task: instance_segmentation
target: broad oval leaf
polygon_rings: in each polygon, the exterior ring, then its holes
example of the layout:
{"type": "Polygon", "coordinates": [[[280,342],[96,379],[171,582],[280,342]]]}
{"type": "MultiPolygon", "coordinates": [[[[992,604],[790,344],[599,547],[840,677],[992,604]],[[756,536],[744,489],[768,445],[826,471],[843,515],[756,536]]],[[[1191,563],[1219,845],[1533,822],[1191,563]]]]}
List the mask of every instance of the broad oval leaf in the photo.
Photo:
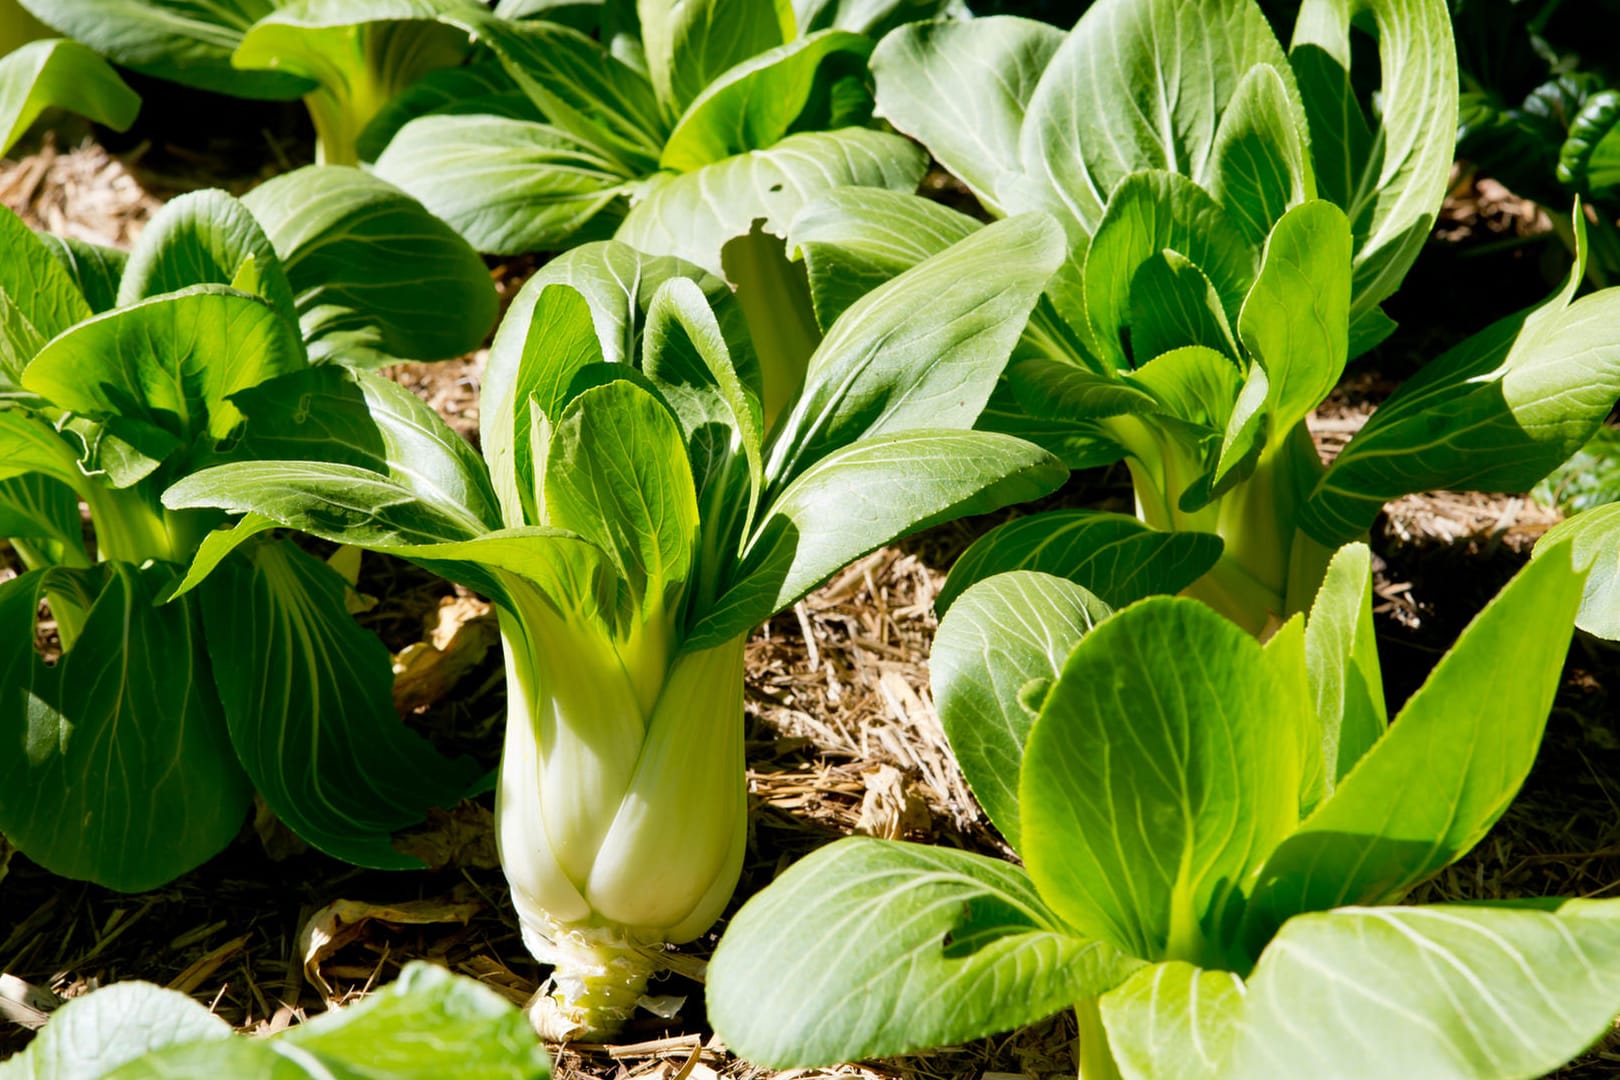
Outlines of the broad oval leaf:
{"type": "Polygon", "coordinates": [[[620,574],[650,611],[690,576],[699,523],[694,481],[680,429],[666,404],[629,380],[615,380],[577,395],[556,421],[545,469],[545,524],[575,532],[609,553],[620,574]]]}
{"type": "Polygon", "coordinates": [[[116,306],[119,284],[129,256],[125,250],[90,243],[73,237],[65,237],[39,232],[38,238],[67,273],[89,305],[91,312],[99,314],[116,306]]]}
{"type": "Polygon", "coordinates": [[[1063,256],[1062,237],[1054,222],[1042,215],[1022,215],[981,229],[866,295],[838,319],[809,360],[802,393],[775,436],[765,472],[776,491],[829,450],[855,441],[919,427],[968,429],[979,416],[1043,288],[1063,256]]]}
{"type": "Polygon", "coordinates": [[[827,1065],[857,1058],[884,1056],[958,1042],[1025,1025],[1115,985],[1137,964],[1104,945],[1075,936],[1045,905],[1022,870],[997,859],[941,848],[848,837],[812,854],[747,903],[730,924],[708,969],[708,1014],[728,1046],[752,1060],[780,1067],[827,1065]]]}
{"type": "MultiPolygon", "coordinates": [[[[1286,74],[1287,61],[1258,4],[1225,0],[1102,0],[1087,11],[1048,65],[1029,104],[1020,144],[1023,169],[1049,186],[1085,233],[1094,233],[1115,190],[1129,175],[1144,170],[1165,170],[1204,186],[1210,184],[1218,123],[1248,70],[1261,63],[1286,74]]],[[[1215,277],[1213,269],[1193,253],[1180,248],[1215,277]]],[[[1289,87],[1289,100],[1297,102],[1297,90],[1289,87]]]]}
{"type": "Polygon", "coordinates": [[[140,106],[140,99],[119,77],[112,67],[92,50],[74,41],[56,39],[30,42],[0,57],[0,156],[7,152],[22,136],[46,107],[63,107],[121,132],[129,128],[140,106]]]}
{"type": "Polygon", "coordinates": [[[788,235],[788,250],[804,260],[818,324],[826,331],[853,303],[886,282],[982,228],[982,223],[922,196],[876,188],[831,190],[809,204],[793,218],[788,235]]]}
{"type": "Polygon", "coordinates": [[[883,38],[870,59],[880,111],[895,127],[921,141],[938,161],[967,184],[983,206],[1000,215],[1010,211],[999,194],[1020,171],[1020,136],[1029,104],[1043,73],[1068,36],[1063,31],[1036,20],[1002,16],[971,20],[916,23],[895,29],[883,38]]]}
{"type": "Polygon", "coordinates": [[[229,398],[235,392],[305,366],[306,362],[293,326],[262,298],[217,285],[204,285],[142,301],[89,319],[51,341],[26,369],[22,383],[57,406],[97,418],[114,418],[165,433],[183,447],[203,438],[221,440],[233,432],[243,417],[229,398]]]}
{"type": "Polygon", "coordinates": [[[635,4],[649,76],[661,102],[672,115],[682,112],[724,73],[794,39],[795,26],[791,8],[774,0],[640,0],[635,4]]]}
{"type": "Polygon", "coordinates": [[[1086,590],[1064,579],[1027,571],[1011,571],[980,581],[961,595],[960,601],[941,619],[929,660],[931,691],[952,751],[981,806],[1015,851],[1021,847],[1017,781],[1029,730],[1048,687],[1058,678],[1070,653],[1086,633],[1113,613],[1107,605],[1086,590]]]}
{"type": "Polygon", "coordinates": [[[248,419],[241,436],[224,451],[231,460],[315,461],[359,466],[392,479],[448,513],[478,519],[493,529],[500,524],[499,507],[484,464],[476,451],[417,396],[395,382],[372,374],[333,367],[318,367],[295,372],[238,392],[232,399],[248,419]]]}
{"type": "Polygon", "coordinates": [[[1269,439],[1272,448],[1279,447],[1297,425],[1323,401],[1336,384],[1348,359],[1351,270],[1351,235],[1343,212],[1324,200],[1314,200],[1284,212],[1266,240],[1258,274],[1244,300],[1237,321],[1238,334],[1251,359],[1264,367],[1268,383],[1269,439]]]}
{"type": "Polygon", "coordinates": [[[1029,735],[1020,785],[1023,855],[1042,896],[1077,930],[1143,959],[1221,964],[1252,878],[1276,845],[1297,824],[1301,775],[1295,726],[1302,720],[1252,637],[1198,601],[1155,596],[1125,609],[1092,631],[1070,657],[1029,735]]]}
{"type": "Polygon", "coordinates": [[[918,430],[871,438],[831,451],[806,469],[763,509],[743,559],[726,591],[689,634],[687,648],[716,644],[744,632],[788,606],[851,561],[901,536],[945,521],[1040,497],[1059,486],[1069,473],[1053,456],[1029,443],[1007,436],[983,432],[918,430]]]}
{"type": "Polygon", "coordinates": [[[721,249],[731,238],[747,235],[756,219],[774,236],[785,236],[793,216],[817,194],[840,187],[873,187],[912,192],[926,169],[926,154],[901,136],[859,128],[792,133],[767,149],[750,151],[682,175],[658,174],[649,183],[616,232],[616,239],[648,253],[678,256],[717,274],[722,274],[721,249]]]}
{"type": "Polygon", "coordinates": [[[242,198],[269,237],[291,283],[302,328],[312,359],[350,360],[368,365],[393,359],[437,360],[457,356],[479,346],[495,320],[498,301],[488,272],[479,256],[445,224],[400,190],[355,168],[312,166],[274,178],[242,198]]]}
{"type": "MultiPolygon", "coordinates": [[[[1570,302],[1585,265],[1579,258],[1564,289],[1540,307],[1501,320],[1434,359],[1387,400],[1335,460],[1301,511],[1302,527],[1323,544],[1347,543],[1366,530],[1383,503],[1404,494],[1439,489],[1501,491],[1524,491],[1583,446],[1620,398],[1620,347],[1611,330],[1620,318],[1620,289],[1607,289],[1570,302]]],[[[1584,257],[1584,218],[1577,214],[1577,242],[1584,257]]]]}
{"type": "Polygon", "coordinates": [[[231,1039],[231,1026],[203,1005],[181,993],[138,980],[115,983],[64,1003],[24,1051],[0,1066],[0,1078],[7,1080],[101,1080],[117,1073],[122,1066],[169,1047],[200,1043],[220,1043],[231,1039]]]}
{"type": "MultiPolygon", "coordinates": [[[[818,89],[824,96],[831,91],[822,84],[828,71],[841,63],[861,75],[860,64],[873,47],[868,37],[829,29],[748,56],[707,86],[691,100],[664,146],[659,166],[677,172],[691,171],[743,152],[769,148],[794,129],[818,89]]],[[[744,0],[755,11],[768,11],[771,5],[752,0],[744,0]]],[[[731,38],[735,27],[728,27],[726,37],[731,38]]],[[[696,8],[701,5],[687,4],[677,6],[696,8]]]]}
{"type": "Polygon", "coordinates": [[[1228,1074],[1223,1071],[1239,1034],[1246,988],[1242,979],[1228,971],[1206,970],[1176,960],[1140,969],[1120,986],[1103,995],[1099,1003],[1110,1047],[1124,1080],[1223,1080],[1228,1074]]]}
{"type": "Polygon", "coordinates": [[[621,220],[627,179],[621,167],[555,127],[531,120],[492,116],[435,115],[411,121],[402,128],[376,162],[375,174],[407,191],[479,252],[507,255],[554,249],[609,235],[621,220]]]}
{"type": "Polygon", "coordinates": [[[117,306],[129,306],[142,300],[201,284],[235,285],[245,263],[251,263],[257,286],[250,291],[265,298],[290,323],[297,324],[297,315],[290,285],[271,242],[245,206],[222,190],[206,190],[183,194],[167,202],[142,232],[119,279],[117,306]]]}
{"type": "Polygon", "coordinates": [[[1118,184],[1097,223],[1084,268],[1084,307],[1089,321],[1094,351],[1118,369],[1143,366],[1152,356],[1133,353],[1132,296],[1139,269],[1167,249],[1177,252],[1200,270],[1213,287],[1228,322],[1233,323],[1255,277],[1255,251],[1218,203],[1195,183],[1174,172],[1135,172],[1118,184]]]}
{"type": "Polygon", "coordinates": [[[1178,593],[1213,567],[1224,546],[1218,535],[1190,531],[1166,532],[1153,529],[1133,516],[1086,510],[1059,510],[1023,517],[997,527],[975,541],[958,559],[935,601],[936,610],[944,614],[968,586],[996,574],[1019,569],[1059,576],[1077,584],[1117,610],[1149,595],[1178,593]]]}
{"type": "Polygon", "coordinates": [[[0,737],[7,748],[0,756],[0,829],[25,855],[54,873],[133,893],[161,886],[216,854],[237,834],[249,806],[251,790],[232,749],[213,684],[197,611],[188,600],[155,607],[155,598],[168,584],[173,571],[162,563],[139,570],[125,563],[106,563],[89,570],[44,569],[0,585],[0,624],[6,649],[0,656],[0,737]],[[88,614],[72,646],[55,666],[47,666],[34,651],[35,621],[42,595],[58,589],[81,597],[88,614]]]}
{"type": "Polygon", "coordinates": [[[431,806],[449,807],[465,795],[482,772],[470,758],[447,760],[419,735],[404,726],[393,706],[391,659],[379,639],[356,624],[344,606],[348,585],[327,565],[285,541],[255,544],[241,558],[226,560],[198,592],[215,680],[238,758],[264,801],[299,837],[325,853],[358,865],[382,869],[420,868],[420,860],[391,847],[391,833],[422,822],[431,806]]]}
{"type": "Polygon", "coordinates": [[[1319,194],[1342,208],[1352,224],[1356,254],[1351,317],[1353,325],[1375,316],[1376,305],[1396,290],[1429,233],[1449,181],[1458,121],[1458,74],[1450,11],[1445,0],[1372,0],[1354,5],[1341,0],[1304,0],[1288,55],[1309,124],[1311,154],[1319,194]],[[1375,105],[1379,127],[1374,131],[1352,87],[1352,18],[1361,27],[1370,17],[1378,39],[1381,80],[1375,105]]]}
{"type": "Polygon", "coordinates": [[[1362,1080],[1369,1076],[1407,1076],[1438,1080],[1489,1080],[1546,1075],[1609,1031],[1620,996],[1620,901],[1565,900],[1509,905],[1441,905],[1418,907],[1348,908],[1291,919],[1268,948],[1248,981],[1241,1031],[1225,1076],[1240,1080],[1302,1075],[1330,1080],[1362,1080]]]}
{"type": "Polygon", "coordinates": [[[1305,634],[1306,661],[1317,718],[1321,726],[1319,763],[1322,771],[1322,795],[1330,795],[1339,782],[1386,731],[1388,723],[1372,613],[1373,582],[1370,551],[1364,543],[1344,546],[1334,555],[1311,606],[1305,634]]]}
{"type": "Polygon", "coordinates": [[[1285,211],[1315,196],[1315,184],[1302,127],[1283,74],[1268,64],[1256,64],[1243,76],[1216,129],[1208,189],[1255,245],[1263,243],[1285,211]]]}
{"type": "Polygon", "coordinates": [[[544,117],[496,59],[488,58],[457,67],[443,68],[426,73],[386,103],[367,124],[356,143],[361,161],[375,161],[399,132],[413,120],[431,116],[484,116],[543,122],[544,117]]]}
{"type": "Polygon", "coordinates": [[[16,390],[23,370],[49,340],[90,316],[92,311],[70,275],[60,264],[43,238],[37,236],[10,210],[0,206],[0,248],[6,255],[0,262],[0,391],[16,390]]]}

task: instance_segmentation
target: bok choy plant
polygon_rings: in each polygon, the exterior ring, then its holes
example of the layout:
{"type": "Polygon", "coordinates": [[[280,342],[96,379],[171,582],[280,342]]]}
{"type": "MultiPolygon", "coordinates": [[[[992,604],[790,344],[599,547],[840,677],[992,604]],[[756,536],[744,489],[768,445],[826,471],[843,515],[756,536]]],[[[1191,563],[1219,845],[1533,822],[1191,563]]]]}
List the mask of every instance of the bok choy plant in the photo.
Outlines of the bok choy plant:
{"type": "MultiPolygon", "coordinates": [[[[242,825],[253,787],[292,830],[327,853],[375,868],[421,865],[390,846],[390,833],[421,821],[427,807],[454,803],[478,777],[471,761],[446,762],[394,714],[388,653],[346,612],[344,579],[287,541],[265,544],[232,560],[194,596],[158,605],[221,514],[163,508],[158,497],[174,480],[240,452],[243,416],[233,398],[279,376],[306,375],[322,360],[376,361],[384,347],[419,357],[442,357],[476,345],[494,319],[494,293],[482,261],[459,238],[398,191],[355,170],[314,167],[273,180],[240,202],[216,190],[169,201],[129,254],[33,233],[13,214],[0,210],[0,530],[28,571],[0,589],[0,834],[53,873],[132,892],[157,887],[197,865],[228,843],[242,825]],[[41,601],[54,621],[60,661],[47,665],[35,648],[41,601]],[[86,546],[80,504],[87,508],[95,545],[86,546]]],[[[403,389],[380,392],[401,425],[426,408],[403,389]]]]}
{"type": "MultiPolygon", "coordinates": [[[[1267,633],[1311,601],[1333,549],[1364,534],[1387,499],[1429,489],[1524,490],[1581,445],[1620,395],[1620,291],[1574,299],[1581,270],[1542,308],[1509,316],[1435,360],[1385,404],[1329,468],[1318,457],[1305,422],[1351,360],[1393,328],[1379,307],[1408,269],[1444,194],[1455,132],[1456,68],[1444,0],[1383,0],[1353,7],[1378,34],[1381,112],[1368,113],[1352,92],[1352,5],[1344,0],[1307,0],[1286,56],[1252,0],[1102,0],[1068,33],[1020,19],[982,19],[969,31],[949,23],[913,24],[888,34],[872,56],[881,112],[962,177],[993,215],[1043,205],[1066,224],[1070,255],[1044,296],[983,424],[1037,439],[1077,467],[1125,460],[1136,491],[1139,523],[1075,510],[1036,516],[989,534],[968,552],[939,600],[944,608],[972,579],[1019,567],[1070,576],[1118,605],[1142,593],[1108,594],[1100,568],[1169,590],[1185,587],[1255,633],[1267,633]],[[1088,554],[1128,537],[1132,543],[1101,563],[1088,554]],[[1133,552],[1167,562],[1151,568],[1120,562],[1133,552]]],[[[889,193],[832,193],[803,211],[790,228],[823,320],[865,287],[979,226],[956,212],[889,193]]]]}
{"type": "Polygon", "coordinates": [[[178,1077],[224,1076],[237,1080],[292,1080],[363,1075],[374,1080],[406,1080],[428,1076],[441,1080],[484,1080],[495,1075],[510,1080],[548,1080],[551,1064],[518,1011],[490,988],[424,961],[408,963],[395,981],[357,1003],[325,1013],[266,1038],[233,1036],[230,1025],[200,1003],[174,990],[139,981],[121,981],[65,1003],[24,1051],[0,1065],[0,1080],[174,1080],[178,1077]]]}
{"type": "Polygon", "coordinates": [[[10,150],[47,107],[63,107],[119,131],[127,129],[137,114],[141,100],[108,64],[92,51],[75,42],[59,39],[29,41],[0,57],[0,156],[10,150]]]}
{"type": "Polygon", "coordinates": [[[606,1035],[635,1008],[664,943],[694,940],[720,915],[739,874],[746,835],[742,713],[744,641],[751,630],[858,556],[913,530],[1051,491],[1067,473],[1051,454],[1010,436],[970,430],[1062,249],[1056,224],[1027,214],[990,227],[875,290],[833,325],[811,359],[806,380],[773,430],[763,423],[764,380],[729,288],[696,266],[605,241],[580,247],[551,262],[522,289],[498,332],[484,380],[481,414],[482,465],[450,430],[423,413],[409,452],[359,459],[317,422],[324,385],[372,395],[373,380],[286,378],[238,400],[286,460],[226,464],[184,478],[163,496],[171,512],[221,509],[250,516],[204,544],[192,581],[224,550],[272,522],[409,559],[483,592],[497,604],[506,655],[509,710],[496,806],[499,847],[527,947],[554,968],[551,994],[536,1002],[535,1025],[554,1037],[606,1035]]]}
{"type": "MultiPolygon", "coordinates": [[[[552,249],[611,235],[648,253],[676,255],[719,274],[721,247],[760,219],[778,236],[805,197],[835,185],[862,185],[914,190],[927,161],[905,138],[867,129],[873,103],[865,63],[873,42],[865,32],[885,23],[847,19],[824,28],[816,11],[802,25],[791,5],[773,0],[644,0],[606,5],[600,41],[559,23],[459,9],[442,17],[488,45],[526,102],[498,94],[485,115],[424,115],[403,124],[376,162],[378,173],[415,195],[482,251],[509,254],[552,249]]],[[[443,73],[434,81],[465,80],[466,74],[443,73]]]]}
{"type": "Polygon", "coordinates": [[[440,14],[486,8],[474,0],[212,0],[204,5],[185,0],[22,0],[28,10],[61,33],[130,70],[202,89],[244,98],[275,100],[303,99],[315,126],[317,162],[340,165],[359,164],[358,141],[364,128],[388,101],[428,72],[460,64],[471,50],[466,34],[437,20],[440,14]]]}
{"type": "Polygon", "coordinates": [[[1370,552],[1356,544],[1336,554],[1308,617],[1293,616],[1265,646],[1199,602],[1154,596],[1116,613],[1072,582],[1027,570],[1004,573],[969,588],[941,622],[931,663],[935,697],[959,763],[989,816],[1023,858],[1023,867],[965,852],[862,838],[843,839],[807,857],[746,904],[727,928],[708,970],[709,1016],[730,1048],[760,1063],[798,1067],[906,1052],[1010,1029],[1072,1006],[1080,1019],[1079,1074],[1086,1080],[1272,1080],[1277,1077],[1529,1080],[1558,1067],[1604,1033],[1620,1009],[1620,901],[1555,899],[1397,906],[1413,888],[1470,850],[1503,812],[1530,770],[1557,686],[1582,585],[1565,548],[1533,562],[1474,620],[1393,722],[1387,725],[1371,618],[1370,552]]]}

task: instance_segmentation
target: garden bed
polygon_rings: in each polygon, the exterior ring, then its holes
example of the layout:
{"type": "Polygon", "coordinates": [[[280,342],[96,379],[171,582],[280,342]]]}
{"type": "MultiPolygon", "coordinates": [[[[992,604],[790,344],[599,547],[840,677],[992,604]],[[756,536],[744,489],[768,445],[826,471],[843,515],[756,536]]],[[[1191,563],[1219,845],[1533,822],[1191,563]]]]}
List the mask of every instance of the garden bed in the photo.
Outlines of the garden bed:
{"type": "MultiPolygon", "coordinates": [[[[29,983],[47,1004],[119,980],[141,978],[184,991],[245,1032],[275,1031],[390,980],[407,960],[426,959],[478,979],[520,1005],[534,993],[542,973],[523,948],[494,856],[488,797],[430,821],[411,842],[438,869],[411,873],[363,872],[309,851],[265,814],[210,863],[155,892],[128,895],[62,880],[13,855],[0,886],[0,971],[29,983]]],[[[751,845],[732,911],[792,861],[827,841],[853,832],[936,843],[1005,858],[1010,852],[974,803],[945,743],[927,688],[933,600],[955,555],[1009,512],[924,533],[862,559],[752,637],[746,655],[751,845]]],[[[1518,800],[1474,853],[1422,888],[1415,900],[1614,895],[1620,873],[1620,651],[1582,639],[1573,650],[1536,767],[1518,800]]],[[[1397,707],[1474,614],[1516,570],[1558,514],[1523,496],[1439,495],[1405,498],[1387,508],[1371,538],[1378,565],[1376,614],[1390,700],[1397,707]]],[[[561,1048],[559,1076],[656,1077],[1073,1075],[1075,1030],[1068,1014],[1013,1034],[954,1049],[831,1070],[773,1074],[730,1057],[705,1026],[700,978],[719,929],[668,956],[668,974],[653,986],[672,1016],[642,1012],[613,1046],[561,1048]]],[[[1533,214],[1485,182],[1460,179],[1447,215],[1403,294],[1402,333],[1351,373],[1313,427],[1320,449],[1331,455],[1405,375],[1461,328],[1427,322],[1465,308],[1485,319],[1547,291],[1539,260],[1468,255],[1505,234],[1533,235],[1533,214]]],[[[410,701],[413,723],[444,745],[494,763],[504,705],[500,662],[484,605],[405,563],[368,556],[357,590],[376,602],[361,618],[398,654],[425,641],[443,646],[458,677],[410,701]]],[[[38,227],[125,247],[166,196],[220,180],[221,162],[167,147],[159,174],[143,172],[151,146],[118,154],[65,134],[0,169],[0,200],[38,227]]],[[[474,434],[481,353],[459,360],[389,370],[465,435],[474,434]]],[[[1129,505],[1129,487],[1120,473],[1080,474],[1045,505],[1129,505]]],[[[1558,1076],[1600,1078],[1620,1071],[1620,1054],[1600,1046],[1558,1076]]],[[[29,1010],[12,1004],[0,1024],[0,1058],[30,1039],[29,1010]]],[[[535,264],[518,259],[491,267],[507,299],[535,264]]],[[[252,176],[225,178],[244,188],[252,176]]]]}

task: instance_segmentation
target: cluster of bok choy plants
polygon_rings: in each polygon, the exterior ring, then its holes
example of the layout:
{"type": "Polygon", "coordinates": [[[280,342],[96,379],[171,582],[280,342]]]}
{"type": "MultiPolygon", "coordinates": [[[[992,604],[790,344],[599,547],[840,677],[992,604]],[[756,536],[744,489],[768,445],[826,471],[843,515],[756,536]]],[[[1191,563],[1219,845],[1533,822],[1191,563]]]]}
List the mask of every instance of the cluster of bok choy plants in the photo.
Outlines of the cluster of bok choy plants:
{"type": "MultiPolygon", "coordinates": [[[[1534,762],[1574,627],[1620,639],[1620,512],[1603,505],[1559,525],[1390,720],[1373,632],[1370,526],[1388,499],[1432,489],[1527,490],[1590,440],[1620,397],[1620,289],[1584,294],[1587,216],[1575,207],[1568,282],[1430,361],[1326,464],[1306,424],[1352,362],[1396,328],[1386,312],[1440,211],[1456,144],[1459,82],[1447,0],[1303,0],[1286,48],[1255,0],[1098,0],[1069,31],[934,0],[217,0],[23,0],[66,39],[32,41],[0,60],[0,151],[52,104],[122,130],[140,104],[107,61],[204,89],[308,104],[322,161],[235,197],[209,190],[171,200],[128,253],[39,233],[0,209],[0,529],[26,572],[0,584],[0,835],[51,872],[132,892],[168,883],[234,838],[254,797],[319,851],[364,867],[414,868],[392,836],[490,783],[471,760],[445,758],[394,712],[387,653],[349,614],[357,551],[401,557],[492,601],[504,650],[508,710],[494,803],[497,843],[525,946],[552,971],[527,1023],[556,1040],[610,1037],[644,1000],[664,948],[701,939],[729,909],[749,842],[743,706],[747,637],[855,559],[915,530],[1047,496],[1076,468],[1124,463],[1138,511],[1048,510],[991,529],[957,561],[939,597],[932,694],[962,774],[1023,865],[957,850],[846,838],[796,864],[731,920],[709,970],[709,1015],[729,1046],[762,1064],[813,1066],[973,1039],[1075,1009],[1082,1078],[1535,1077],[1579,1054],[1620,1013],[1620,900],[1541,899],[1402,907],[1403,898],[1480,843],[1534,762]],[[377,368],[477,349],[498,317],[483,254],[553,253],[506,308],[482,370],[477,447],[377,368]],[[931,155],[977,197],[983,220],[914,194],[931,155]],[[42,609],[54,620],[58,659],[36,648],[42,609]]],[[[240,1039],[183,997],[138,984],[74,1001],[0,1078],[204,1075],[547,1076],[522,1017],[485,991],[425,966],[360,1006],[263,1040],[240,1039]]]]}

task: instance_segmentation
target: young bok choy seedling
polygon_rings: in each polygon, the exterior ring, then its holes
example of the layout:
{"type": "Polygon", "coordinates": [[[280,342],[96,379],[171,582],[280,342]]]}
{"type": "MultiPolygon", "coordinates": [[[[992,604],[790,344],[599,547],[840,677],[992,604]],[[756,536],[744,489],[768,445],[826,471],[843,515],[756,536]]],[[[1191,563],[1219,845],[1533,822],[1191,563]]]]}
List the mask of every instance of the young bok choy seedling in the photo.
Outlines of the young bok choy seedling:
{"type": "Polygon", "coordinates": [[[337,542],[398,554],[481,591],[497,603],[508,672],[509,711],[496,805],[499,850],[528,948],[555,967],[550,994],[536,1002],[536,1025],[554,1037],[606,1035],[635,1008],[664,942],[692,941],[719,917],[740,872],[746,833],[742,711],[744,643],[751,630],[858,556],[915,529],[1048,492],[1067,472],[1051,454],[1010,436],[970,430],[1062,249],[1057,224],[1028,214],[990,227],[875,290],[830,328],[781,421],[769,431],[762,419],[762,375],[726,283],[674,258],[646,256],[613,241],[581,246],[549,264],[521,291],[497,334],[482,387],[482,464],[446,425],[428,419],[384,461],[354,461],[318,424],[322,393],[372,384],[362,376],[339,384],[293,376],[241,405],[259,431],[276,432],[284,460],[229,464],[185,478],[164,495],[170,509],[216,508],[250,515],[236,530],[210,538],[192,578],[243,535],[276,522],[337,542]]]}
{"type": "MultiPolygon", "coordinates": [[[[216,853],[239,832],[255,787],[272,810],[306,841],[333,855],[375,868],[422,865],[390,845],[390,833],[420,822],[428,806],[453,804],[478,778],[471,761],[448,762],[401,723],[393,708],[388,654],[345,610],[346,584],[338,574],[288,542],[266,544],[229,562],[208,586],[172,605],[156,604],[221,517],[216,512],[165,509],[158,498],[169,483],[241,450],[242,415],[233,397],[324,360],[374,363],[391,354],[439,359],[477,345],[494,319],[495,295],[482,261],[459,238],[400,191],[355,170],[315,167],[277,178],[240,201],[216,190],[170,200],[128,253],[33,233],[9,210],[0,213],[0,528],[28,572],[0,586],[0,832],[33,860],[55,873],[133,892],[160,886],[216,853]],[[35,653],[40,600],[47,600],[62,656],[53,666],[35,653]],[[86,547],[80,502],[87,508],[95,545],[86,547]]],[[[406,417],[417,399],[395,386],[383,397],[406,417]]]]}
{"type": "Polygon", "coordinates": [[[459,65],[471,50],[466,32],[437,20],[440,15],[486,8],[474,0],[217,0],[204,4],[180,0],[22,0],[28,11],[61,33],[128,69],[200,89],[248,99],[278,100],[303,99],[315,127],[317,163],[358,165],[360,135],[385,104],[428,72],[459,65]]]}
{"type": "Polygon", "coordinates": [[[1404,895],[1473,848],[1506,808],[1531,768],[1558,683],[1582,584],[1563,547],[1532,563],[1484,610],[1387,727],[1371,619],[1370,552],[1356,544],[1335,555],[1309,617],[1292,617],[1264,646],[1200,602],[1153,596],[1115,613],[1072,582],[1027,570],[997,575],[965,591],[941,623],[931,663],[934,694],[958,761],[986,811],[1024,860],[1021,867],[973,853],[864,838],[843,839],[807,857],[746,904],[727,928],[708,970],[708,1014],[729,1047],[753,1061],[791,1068],[907,1052],[1011,1029],[1072,1006],[1079,1017],[1082,1080],[1274,1080],[1278,1078],[1529,1080],[1558,1067],[1607,1031],[1620,1007],[1620,900],[1547,899],[1398,906],[1404,895]]]}
{"type": "MultiPolygon", "coordinates": [[[[1011,523],[970,550],[939,599],[944,607],[972,580],[1019,566],[1069,576],[1112,603],[1185,586],[1255,633],[1267,633],[1312,599],[1331,550],[1364,534],[1387,499],[1436,488],[1525,490],[1590,436],[1620,393],[1620,291],[1575,299],[1579,262],[1568,286],[1539,309],[1508,316],[1434,361],[1384,405],[1331,466],[1323,467],[1305,422],[1347,364],[1393,328],[1377,305],[1397,288],[1438,211],[1452,161],[1457,92],[1451,33],[1444,0],[1306,0],[1286,55],[1253,0],[1101,0],[1067,33],[1019,18],[910,25],[888,34],[872,55],[880,111],[965,181],[993,216],[1042,206],[1065,223],[1070,256],[1047,290],[982,426],[1026,434],[1078,466],[1126,461],[1137,493],[1137,518],[1062,510],[1011,523]],[[1382,81],[1374,111],[1353,94],[1351,18],[1377,33],[1382,81]]],[[[824,320],[867,286],[980,226],[973,219],[919,199],[885,192],[847,191],[826,195],[792,223],[789,242],[805,259],[818,313],[824,320]]]]}

